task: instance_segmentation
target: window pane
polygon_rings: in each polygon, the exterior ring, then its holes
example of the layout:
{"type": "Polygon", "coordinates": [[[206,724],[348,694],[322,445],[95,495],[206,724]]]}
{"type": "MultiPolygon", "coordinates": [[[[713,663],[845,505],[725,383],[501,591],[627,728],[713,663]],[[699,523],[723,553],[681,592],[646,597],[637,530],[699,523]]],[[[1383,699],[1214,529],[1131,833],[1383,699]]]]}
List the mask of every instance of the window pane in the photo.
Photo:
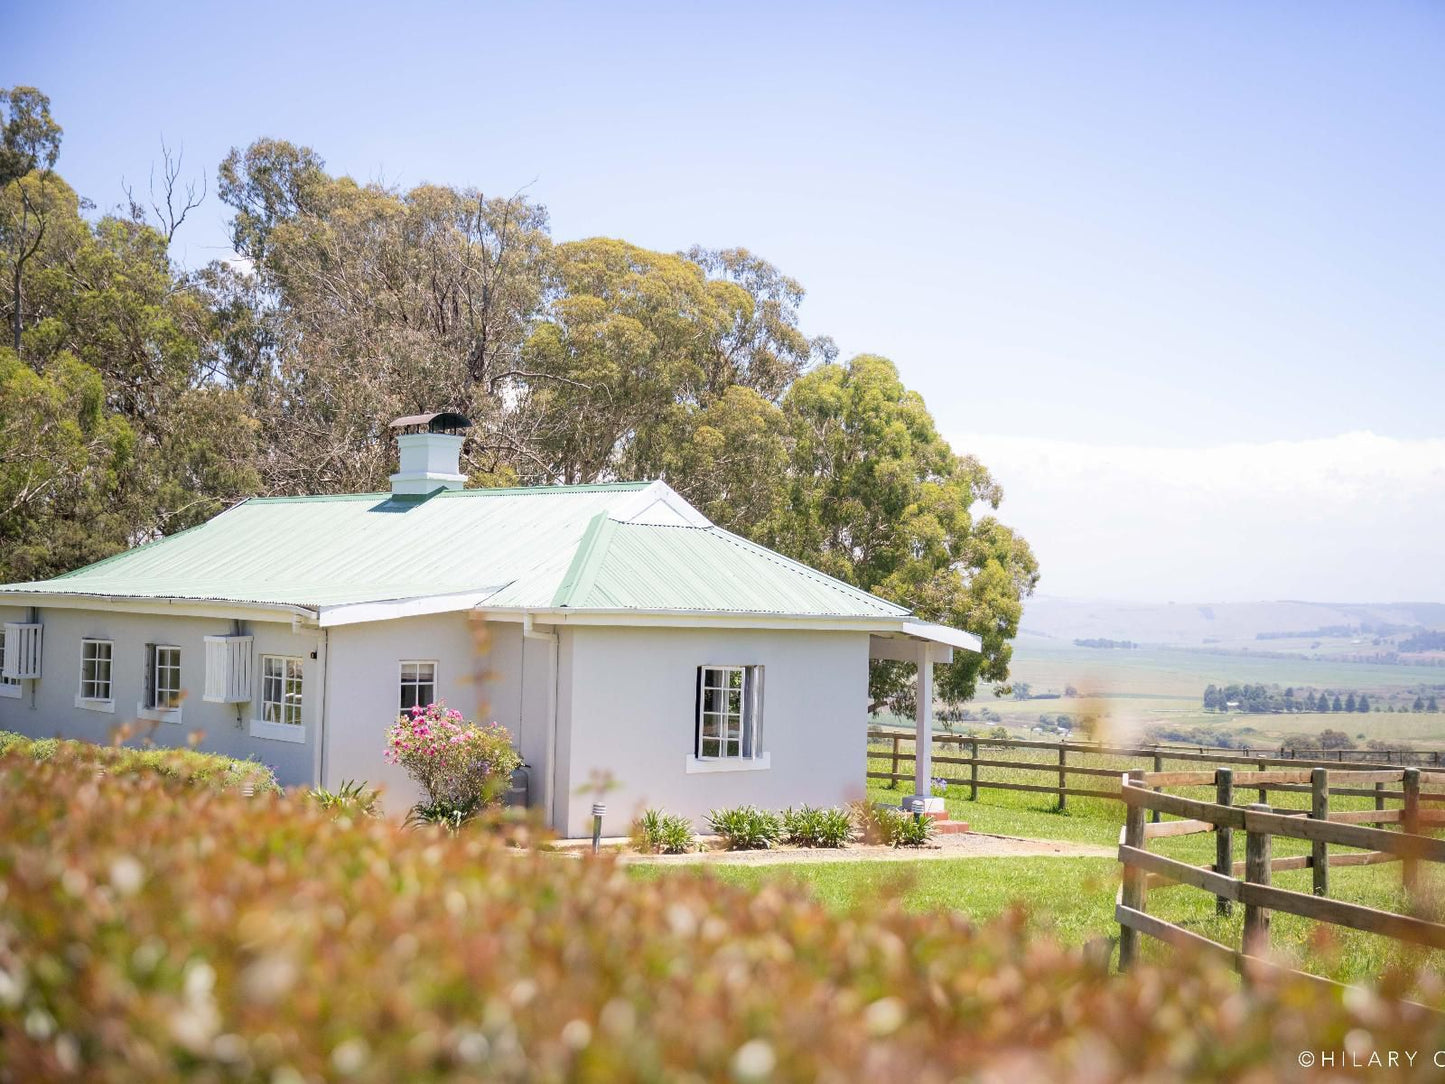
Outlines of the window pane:
{"type": "Polygon", "coordinates": [[[702,756],[707,757],[716,757],[720,755],[720,743],[715,739],[705,739],[701,742],[702,756]]]}
{"type": "Polygon", "coordinates": [[[740,690],[742,686],[742,672],[739,670],[732,670],[727,672],[727,687],[732,690],[740,690]]]}

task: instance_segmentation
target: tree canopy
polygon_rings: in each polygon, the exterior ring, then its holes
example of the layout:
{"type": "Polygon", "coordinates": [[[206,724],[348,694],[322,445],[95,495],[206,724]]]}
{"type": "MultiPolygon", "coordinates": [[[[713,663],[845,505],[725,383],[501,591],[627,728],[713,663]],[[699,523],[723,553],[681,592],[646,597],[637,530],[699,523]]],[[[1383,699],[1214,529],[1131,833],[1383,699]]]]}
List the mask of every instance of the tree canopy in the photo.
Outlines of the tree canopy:
{"type": "MultiPolygon", "coordinates": [[[[232,151],[219,166],[216,194],[228,211],[236,258],[188,271],[168,253],[176,225],[199,199],[193,184],[178,198],[179,162],[166,153],[163,191],[152,205],[98,214],[55,173],[62,132],[36,89],[0,93],[0,232],[10,346],[0,352],[0,578],[43,577],[197,522],[245,495],[383,490],[394,457],[388,422],[399,414],[455,409],[474,420],[463,462],[471,485],[578,483],[625,478],[665,478],[716,523],[932,618],[977,633],[984,647],[939,672],[938,694],[951,703],[971,697],[979,680],[1005,682],[1023,603],[1039,576],[1027,543],[993,516],[1003,492],[982,464],[943,441],[924,402],[886,358],[866,354],[840,362],[832,340],[801,331],[802,285],[745,247],[655,252],[614,237],[555,242],[546,209],[525,197],[429,183],[405,189],[331,174],[316,150],[269,137],[232,151]]],[[[873,706],[911,710],[911,667],[875,664],[873,706]]]]}

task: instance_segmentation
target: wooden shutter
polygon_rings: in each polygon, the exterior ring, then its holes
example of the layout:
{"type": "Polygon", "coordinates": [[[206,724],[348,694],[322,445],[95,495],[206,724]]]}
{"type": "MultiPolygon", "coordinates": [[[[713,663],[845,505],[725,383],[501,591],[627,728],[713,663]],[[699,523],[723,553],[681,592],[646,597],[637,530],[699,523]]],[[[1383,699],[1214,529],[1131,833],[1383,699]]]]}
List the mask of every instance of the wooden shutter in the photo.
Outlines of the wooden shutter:
{"type": "Polygon", "coordinates": [[[3,675],[7,678],[25,680],[39,679],[41,673],[42,626],[36,623],[6,623],[4,627],[5,635],[5,651],[3,675]]]}
{"type": "Polygon", "coordinates": [[[252,700],[251,683],[252,636],[206,636],[204,640],[205,648],[205,690],[203,698],[206,702],[227,703],[243,703],[252,700]]]}
{"type": "Polygon", "coordinates": [[[701,752],[700,744],[701,740],[702,712],[702,692],[704,668],[699,666],[696,673],[695,697],[694,734],[694,757],[701,757],[701,752]]]}
{"type": "Polygon", "coordinates": [[[154,708],[156,704],[155,672],[156,668],[156,645],[152,643],[146,643],[145,649],[144,698],[143,703],[146,708],[154,708]]]}

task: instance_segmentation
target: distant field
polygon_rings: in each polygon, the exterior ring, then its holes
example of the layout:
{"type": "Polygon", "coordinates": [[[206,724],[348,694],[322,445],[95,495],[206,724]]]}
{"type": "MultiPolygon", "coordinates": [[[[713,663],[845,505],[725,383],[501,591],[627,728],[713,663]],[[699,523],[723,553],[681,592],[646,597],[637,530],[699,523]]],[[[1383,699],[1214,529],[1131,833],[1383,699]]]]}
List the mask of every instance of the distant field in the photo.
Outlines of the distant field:
{"type": "Polygon", "coordinates": [[[1127,694],[1186,698],[1197,704],[1205,684],[1236,682],[1376,690],[1413,688],[1425,684],[1445,685],[1445,668],[1342,662],[1304,657],[1274,658],[1179,648],[1101,649],[1082,648],[1027,636],[1016,642],[1013,677],[1030,683],[1036,692],[1061,689],[1071,683],[1084,692],[1095,688],[1115,696],[1127,694]]]}
{"type": "MultiPolygon", "coordinates": [[[[1345,662],[1297,656],[1279,658],[1181,648],[1096,649],[1078,647],[1039,637],[1021,637],[1016,644],[1012,680],[1028,683],[1034,695],[1075,687],[1080,695],[1074,698],[1016,700],[994,698],[991,688],[983,688],[969,709],[997,712],[1007,727],[1025,729],[1037,724],[1041,715],[1096,713],[1106,720],[1106,734],[1114,740],[1131,740],[1156,723],[1180,728],[1209,727],[1242,735],[1245,739],[1274,744],[1293,734],[1317,733],[1326,728],[1342,730],[1354,739],[1396,741],[1429,748],[1445,747],[1445,713],[1334,713],[1273,715],[1205,712],[1201,696],[1207,684],[1258,684],[1363,691],[1376,698],[1434,685],[1445,702],[1445,670],[1432,667],[1345,662]]],[[[959,725],[963,727],[985,725],[976,719],[959,725]]]]}

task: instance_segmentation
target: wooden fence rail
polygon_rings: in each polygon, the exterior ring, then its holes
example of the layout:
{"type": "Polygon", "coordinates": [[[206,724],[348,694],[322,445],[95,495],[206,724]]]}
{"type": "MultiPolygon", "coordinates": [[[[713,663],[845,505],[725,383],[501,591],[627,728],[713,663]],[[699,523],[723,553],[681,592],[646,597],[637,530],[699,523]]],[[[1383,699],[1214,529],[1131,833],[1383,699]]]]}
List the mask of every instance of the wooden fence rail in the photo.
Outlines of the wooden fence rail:
{"type": "MultiPolygon", "coordinates": [[[[1445,841],[1423,833],[1445,824],[1445,813],[1420,810],[1421,770],[1412,767],[1387,771],[1333,771],[1319,766],[1310,771],[1311,808],[1280,812],[1260,803],[1233,805],[1236,781],[1234,770],[1155,773],[1133,770],[1122,775],[1120,794],[1127,808],[1118,853],[1124,872],[1116,903],[1116,920],[1120,926],[1120,967],[1127,968],[1136,960],[1141,933],[1176,946],[1191,946],[1225,956],[1247,976],[1259,968],[1276,966],[1267,961],[1271,913],[1284,912],[1329,924],[1377,934],[1428,948],[1445,949],[1445,923],[1437,922],[1418,886],[1419,863],[1445,863],[1445,841]],[[1244,907],[1243,933],[1238,951],[1146,912],[1149,891],[1178,886],[1192,887],[1214,895],[1219,912],[1227,914],[1236,903],[1244,907]],[[1330,898],[1330,868],[1400,861],[1410,914],[1401,914],[1330,898]],[[1330,811],[1331,795],[1348,789],[1336,785],[1362,782],[1399,784],[1403,808],[1390,810],[1330,811]],[[1150,839],[1206,832],[1219,834],[1214,865],[1197,866],[1148,851],[1150,839]],[[1307,868],[1312,872],[1312,893],[1287,890],[1270,884],[1273,872],[1307,868]],[[1278,836],[1310,843],[1308,854],[1273,858],[1272,840],[1278,836]],[[1158,789],[1169,786],[1214,787],[1215,801],[1186,798],[1158,789]],[[1246,833],[1245,860],[1233,861],[1233,831],[1246,833]],[[1150,811],[1187,819],[1146,824],[1150,811]],[[1367,822],[1399,825],[1398,831],[1368,826],[1367,822]],[[1351,853],[1330,853],[1330,847],[1351,847],[1351,853]]],[[[1260,780],[1246,773],[1249,790],[1260,780]]],[[[1265,773],[1282,779],[1297,773],[1265,773]]]]}
{"type": "MultiPolygon", "coordinates": [[[[1217,754],[1197,752],[1195,747],[1148,746],[1130,747],[1068,741],[1056,742],[935,734],[932,760],[936,775],[951,787],[968,787],[970,800],[977,800],[980,789],[1053,794],[1062,810],[1070,796],[1124,801],[1117,790],[1071,785],[1071,777],[1119,779],[1121,769],[1069,763],[1070,753],[1147,760],[1158,779],[1154,786],[1182,785],[1184,776],[1200,776],[1199,772],[1163,772],[1164,762],[1249,765],[1255,771],[1239,775],[1239,786],[1257,791],[1260,801],[1268,802],[1268,792],[1311,794],[1313,769],[1328,769],[1345,784],[1331,788],[1336,796],[1373,798],[1377,809],[1385,813],[1385,800],[1404,800],[1404,791],[1386,789],[1389,783],[1399,781],[1401,769],[1382,769],[1377,761],[1304,760],[1295,757],[1247,756],[1234,752],[1217,754]],[[980,770],[989,768],[1033,772],[1053,777],[1053,782],[1027,783],[980,778],[980,770]],[[990,749],[1030,751],[1036,759],[1011,758],[1005,754],[987,755],[990,749]],[[946,773],[949,766],[967,769],[966,778],[946,773]],[[948,748],[956,747],[958,755],[948,755],[948,748]]],[[[866,778],[906,784],[912,782],[915,751],[903,748],[916,740],[911,732],[874,728],[869,731],[869,760],[888,760],[887,771],[866,770],[866,778]]],[[[1445,785],[1445,769],[1418,769],[1427,782],[1445,785]]],[[[1418,801],[1445,803],[1445,791],[1420,793],[1418,801]]],[[[1157,823],[1163,810],[1155,809],[1152,817],[1157,823]]],[[[1213,786],[1212,775],[1207,782],[1193,784],[1213,786]]]]}

